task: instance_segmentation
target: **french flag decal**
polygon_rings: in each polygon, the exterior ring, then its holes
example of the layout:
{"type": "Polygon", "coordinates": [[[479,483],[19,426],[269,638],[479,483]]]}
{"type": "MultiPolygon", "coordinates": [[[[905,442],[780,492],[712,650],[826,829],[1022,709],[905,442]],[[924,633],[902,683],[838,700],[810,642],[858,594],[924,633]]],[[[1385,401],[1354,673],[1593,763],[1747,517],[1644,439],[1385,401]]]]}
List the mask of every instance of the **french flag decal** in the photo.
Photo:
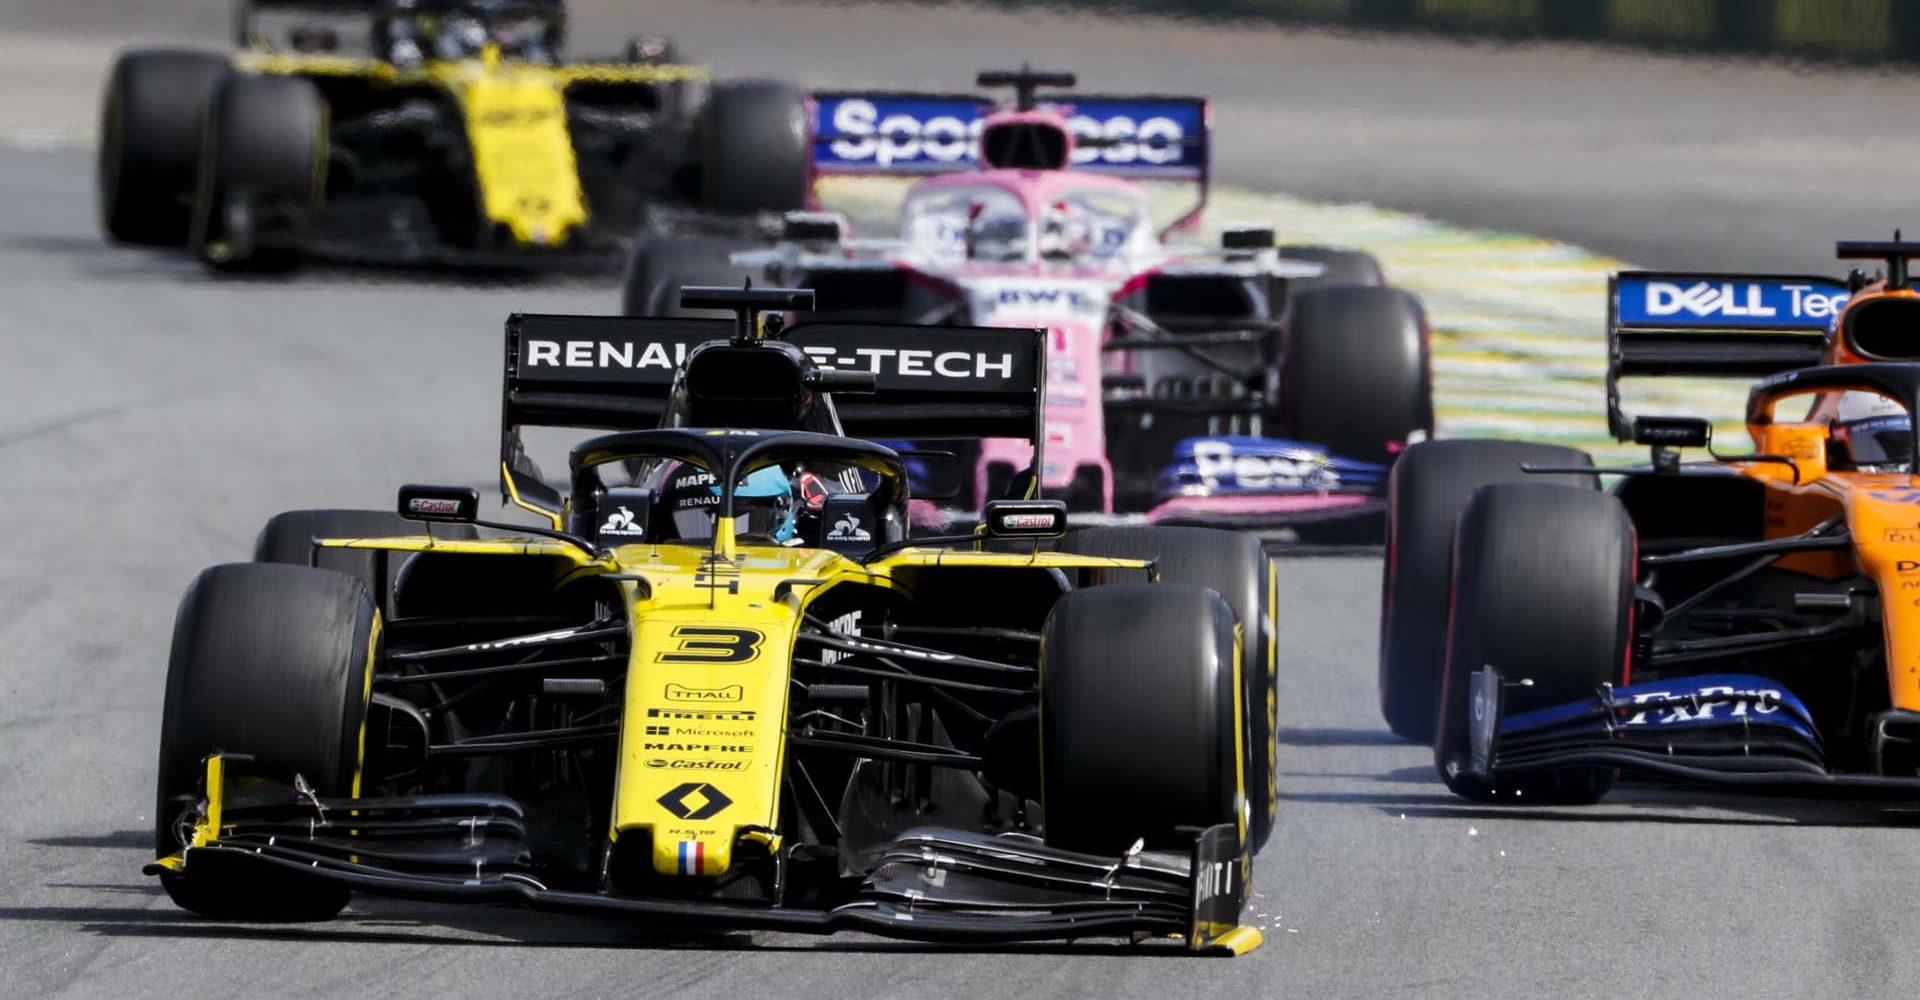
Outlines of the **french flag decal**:
{"type": "Polygon", "coordinates": [[[704,843],[696,841],[680,841],[678,855],[679,875],[705,875],[707,861],[704,843]]]}

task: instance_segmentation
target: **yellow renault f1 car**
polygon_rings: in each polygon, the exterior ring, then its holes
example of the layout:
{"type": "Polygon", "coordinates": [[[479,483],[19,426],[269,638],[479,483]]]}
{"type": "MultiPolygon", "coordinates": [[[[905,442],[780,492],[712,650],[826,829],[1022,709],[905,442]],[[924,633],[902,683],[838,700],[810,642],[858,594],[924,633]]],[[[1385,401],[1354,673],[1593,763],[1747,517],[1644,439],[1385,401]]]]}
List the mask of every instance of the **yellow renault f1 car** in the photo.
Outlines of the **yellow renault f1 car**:
{"type": "Polygon", "coordinates": [[[278,515],[263,532],[255,562],[209,568],[187,590],[174,637],[160,755],[156,873],[180,906],[227,919],[330,917],[356,892],[602,914],[682,929],[855,930],[942,942],[1171,935],[1200,950],[1244,952],[1260,935],[1239,923],[1253,852],[1273,826],[1273,571],[1253,538],[1197,528],[1067,531],[1061,502],[1018,498],[990,502],[976,532],[911,536],[912,489],[946,453],[904,453],[852,434],[934,440],[985,435],[1042,440],[1043,330],[942,328],[937,350],[920,327],[755,321],[759,308],[807,308],[810,291],[708,289],[687,304],[739,309],[739,321],[521,315],[508,322],[501,463],[504,498],[534,515],[535,527],[480,521],[472,488],[403,486],[397,511],[302,511],[278,515]],[[618,428],[572,447],[563,491],[549,486],[526,456],[524,427],[618,428]]]}
{"type": "Polygon", "coordinates": [[[636,227],[665,232],[754,229],[754,214],[803,208],[809,187],[804,93],[769,80],[709,84],[706,69],[676,63],[663,39],[634,38],[623,57],[584,62],[562,59],[566,19],[560,0],[241,0],[237,16],[238,53],[138,49],[120,54],[107,85],[98,171],[103,228],[112,240],[188,248],[210,265],[231,269],[285,269],[307,254],[371,262],[531,266],[546,262],[618,264],[636,227]]]}
{"type": "Polygon", "coordinates": [[[1383,624],[1382,699],[1390,723],[1404,734],[1433,741],[1440,776],[1454,792],[1479,800],[1522,803],[1594,801],[1622,769],[1664,780],[1773,793],[1920,801],[1920,494],[1912,421],[1920,405],[1920,300],[1907,275],[1920,243],[1842,242],[1842,258],[1885,260],[1884,279],[1627,272],[1614,278],[1610,313],[1609,419],[1616,436],[1652,447],[1649,465],[1596,469],[1583,453],[1511,442],[1461,441],[1414,445],[1392,474],[1392,522],[1383,624]],[[1753,450],[1732,454],[1710,450],[1710,422],[1692,417],[1629,417],[1620,405],[1619,380],[1637,376],[1757,376],[1745,412],[1753,450]],[[1707,460],[1682,461],[1681,448],[1708,448],[1707,460]],[[1620,477],[1609,492],[1594,488],[1601,474],[1620,477]]]}

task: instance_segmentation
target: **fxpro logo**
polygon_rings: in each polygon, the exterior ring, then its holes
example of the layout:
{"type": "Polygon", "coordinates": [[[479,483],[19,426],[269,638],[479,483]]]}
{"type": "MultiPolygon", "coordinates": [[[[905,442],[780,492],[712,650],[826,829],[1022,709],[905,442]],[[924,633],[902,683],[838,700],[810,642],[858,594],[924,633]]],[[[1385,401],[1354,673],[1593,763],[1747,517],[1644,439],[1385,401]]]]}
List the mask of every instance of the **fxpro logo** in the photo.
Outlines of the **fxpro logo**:
{"type": "Polygon", "coordinates": [[[1625,724],[1630,726],[1645,725],[1661,726],[1688,723],[1709,722],[1721,717],[1730,720],[1747,718],[1751,715],[1771,715],[1780,711],[1782,692],[1774,689],[1739,689],[1729,686],[1705,686],[1694,692],[1650,692],[1635,694],[1633,704],[1640,705],[1652,701],[1668,701],[1694,694],[1698,700],[1687,704],[1666,704],[1639,710],[1629,717],[1625,724]],[[1723,709],[1729,710],[1723,715],[1716,714],[1723,709]]]}
{"type": "MultiPolygon", "coordinates": [[[[847,163],[871,163],[880,166],[971,163],[976,157],[978,140],[985,121],[980,117],[939,112],[940,105],[923,105],[919,113],[896,109],[885,112],[873,101],[850,97],[833,105],[830,132],[839,137],[829,145],[834,158],[847,163]]],[[[1182,161],[1187,135],[1181,123],[1170,117],[1113,115],[1102,118],[1075,114],[1066,123],[1080,145],[1073,154],[1073,163],[1176,165],[1182,161]]]]}
{"type": "Polygon", "coordinates": [[[1848,300],[1847,294],[1822,292],[1807,284],[1786,284],[1774,286],[1751,282],[1743,284],[1728,282],[1713,284],[1701,280],[1687,287],[1672,282],[1651,281],[1645,287],[1645,308],[1648,316],[1657,318],[1683,316],[1704,319],[1778,319],[1784,307],[1789,318],[1825,320],[1836,316],[1848,300]],[[1781,294],[1769,294],[1770,289],[1778,289],[1781,294]]]}

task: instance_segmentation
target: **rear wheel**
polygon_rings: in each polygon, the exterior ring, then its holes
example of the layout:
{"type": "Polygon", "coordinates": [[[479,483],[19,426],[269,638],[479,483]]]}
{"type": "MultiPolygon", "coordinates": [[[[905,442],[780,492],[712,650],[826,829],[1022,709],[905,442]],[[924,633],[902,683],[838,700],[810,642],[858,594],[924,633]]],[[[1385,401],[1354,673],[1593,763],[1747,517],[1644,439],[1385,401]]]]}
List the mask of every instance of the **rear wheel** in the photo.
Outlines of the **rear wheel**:
{"type": "Polygon", "coordinates": [[[750,271],[730,262],[731,253],[743,247],[740,241],[713,237],[661,237],[638,239],[629,257],[624,283],[623,314],[631,316],[674,317],[688,316],[723,317],[731,314],[717,310],[686,310],[679,305],[679,289],[688,285],[740,286],[750,271]]]}
{"type": "Polygon", "coordinates": [[[1439,702],[1455,525],[1470,496],[1482,485],[1533,482],[1597,488],[1598,478],[1575,475],[1535,475],[1522,472],[1522,464],[1566,468],[1592,467],[1591,459],[1582,452],[1559,446],[1492,440],[1446,440],[1414,444],[1394,465],[1389,484],[1389,524],[1383,580],[1378,684],[1383,716],[1393,732],[1412,742],[1432,743],[1439,702]]]}
{"type": "Polygon", "coordinates": [[[701,121],[703,203],[710,210],[727,213],[784,212],[806,208],[811,172],[806,94],[785,81],[747,80],[721,83],[713,87],[701,121]]]}
{"type": "Polygon", "coordinates": [[[192,247],[207,265],[226,270],[282,271],[298,264],[297,239],[308,213],[323,198],[328,150],[328,115],[325,103],[313,82],[298,77],[233,74],[216,90],[206,117],[193,219],[192,247]]]}
{"type": "MultiPolygon", "coordinates": [[[[216,752],[252,755],[248,770],[289,780],[299,774],[323,797],[357,796],[363,723],[378,644],[379,618],[365,588],[349,576],[326,570],[254,563],[217,566],[202,573],[186,591],[176,621],[163,713],[156,805],[156,856],[176,854],[191,837],[190,818],[202,784],[204,758],[216,752]]],[[[334,915],[349,901],[347,889],[300,876],[250,874],[241,881],[216,873],[162,875],[163,887],[179,906],[211,917],[254,920],[313,920],[334,915]]]]}
{"type": "Polygon", "coordinates": [[[1098,853],[1118,853],[1142,837],[1152,846],[1185,846],[1180,828],[1235,823],[1244,807],[1236,733],[1236,654],[1232,611],[1216,593],[1200,587],[1177,584],[1117,584],[1070,593],[1054,607],[1044,629],[1040,692],[1042,798],[1049,845],[1098,853]]]}
{"type": "Polygon", "coordinates": [[[1625,684],[1631,648],[1636,546],[1633,526],[1623,506],[1614,497],[1588,489],[1529,483],[1492,485],[1475,492],[1459,519],[1439,725],[1435,743],[1436,765],[1444,782],[1457,794],[1480,801],[1575,804],[1596,801],[1611,787],[1615,772],[1612,768],[1574,767],[1489,783],[1468,772],[1471,673],[1490,664],[1509,682],[1530,681],[1505,689],[1508,715],[1590,698],[1603,684],[1625,684]]]}
{"type": "Polygon", "coordinates": [[[1431,437],[1434,425],[1427,321],[1419,300],[1405,291],[1377,287],[1343,286],[1312,290],[1293,295],[1282,372],[1281,405],[1292,436],[1352,459],[1388,463],[1410,442],[1431,437]]]}
{"type": "MultiPolygon", "coordinates": [[[[379,551],[349,549],[315,549],[311,541],[317,538],[369,538],[414,537],[428,534],[425,524],[408,520],[391,511],[342,509],[285,511],[270,518],[255,541],[254,562],[324,567],[356,578],[372,593],[389,593],[408,554],[387,552],[388,571],[384,580],[377,574],[379,551]]],[[[441,540],[469,540],[478,536],[471,524],[435,525],[432,536],[441,540]]]]}
{"type": "Polygon", "coordinates": [[[1323,267],[1322,274],[1316,277],[1290,280],[1287,287],[1294,292],[1338,286],[1358,286],[1379,287],[1385,284],[1383,271],[1377,259],[1366,253],[1354,250],[1320,246],[1297,246],[1282,247],[1279,252],[1284,259],[1319,264],[1323,267]]]}
{"type": "Polygon", "coordinates": [[[1105,557],[1155,560],[1161,582],[1201,585],[1222,594],[1241,627],[1246,785],[1250,806],[1250,847],[1256,851],[1263,847],[1277,819],[1277,570],[1257,539],[1250,535],[1199,527],[1124,527],[1083,529],[1061,541],[1060,551],[1105,557]]]}
{"type": "Polygon", "coordinates": [[[209,100],[229,70],[226,56],[190,51],[149,50],[123,53],[115,62],[105,93],[97,170],[102,227],[113,240],[128,243],[178,247],[188,242],[202,120],[209,100]]]}

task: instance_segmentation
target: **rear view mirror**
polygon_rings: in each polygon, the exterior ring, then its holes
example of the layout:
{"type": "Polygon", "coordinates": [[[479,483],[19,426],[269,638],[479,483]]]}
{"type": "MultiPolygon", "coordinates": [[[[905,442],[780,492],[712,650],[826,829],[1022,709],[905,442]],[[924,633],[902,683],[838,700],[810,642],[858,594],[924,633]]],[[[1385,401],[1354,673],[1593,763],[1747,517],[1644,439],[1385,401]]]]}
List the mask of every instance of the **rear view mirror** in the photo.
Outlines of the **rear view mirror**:
{"type": "Polygon", "coordinates": [[[967,484],[967,478],[971,471],[955,452],[936,450],[911,450],[900,452],[907,470],[909,495],[914,499],[935,500],[950,500],[959,495],[967,484]]]}
{"type": "Polygon", "coordinates": [[[471,487],[464,487],[409,484],[401,487],[398,494],[397,511],[401,517],[417,521],[451,523],[473,523],[478,517],[479,491],[471,487]]]}
{"type": "Polygon", "coordinates": [[[1058,500],[1001,500],[988,503],[982,519],[990,537],[1038,539],[1063,537],[1066,532],[1068,520],[1066,502],[1058,500]]]}
{"type": "Polygon", "coordinates": [[[1705,418],[1644,416],[1635,418],[1632,425],[1632,436],[1635,444],[1674,447],[1706,447],[1710,442],[1712,426],[1705,418]]]}

